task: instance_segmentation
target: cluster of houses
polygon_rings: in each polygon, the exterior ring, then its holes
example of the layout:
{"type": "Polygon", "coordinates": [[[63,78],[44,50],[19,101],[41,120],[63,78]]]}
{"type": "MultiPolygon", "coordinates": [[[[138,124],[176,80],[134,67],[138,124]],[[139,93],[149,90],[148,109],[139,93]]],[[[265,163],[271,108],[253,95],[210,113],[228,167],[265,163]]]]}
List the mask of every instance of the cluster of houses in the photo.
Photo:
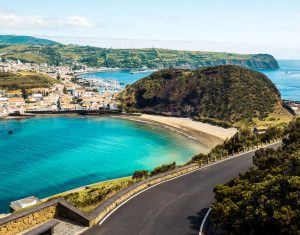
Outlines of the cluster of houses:
{"type": "Polygon", "coordinates": [[[40,73],[46,73],[50,76],[54,78],[70,79],[75,75],[92,72],[98,72],[110,70],[118,70],[118,68],[107,68],[103,67],[97,68],[93,68],[81,63],[77,62],[73,62],[73,64],[69,66],[57,66],[49,65],[46,63],[24,63],[19,60],[3,59],[0,56],[0,71],[3,72],[13,72],[15,73],[21,71],[34,71],[40,73]]]}
{"type": "Polygon", "coordinates": [[[117,93],[109,91],[101,93],[94,89],[80,85],[72,81],[72,78],[77,74],[67,66],[48,66],[45,64],[39,64],[23,63],[19,61],[10,61],[0,62],[0,71],[10,72],[31,71],[41,73],[45,73],[54,78],[59,78],[59,82],[47,88],[43,87],[26,89],[26,94],[24,94],[24,90],[19,89],[17,90],[0,90],[0,117],[6,116],[15,113],[23,114],[35,111],[63,111],[86,110],[113,109],[113,110],[117,109],[115,97],[117,93]]]}

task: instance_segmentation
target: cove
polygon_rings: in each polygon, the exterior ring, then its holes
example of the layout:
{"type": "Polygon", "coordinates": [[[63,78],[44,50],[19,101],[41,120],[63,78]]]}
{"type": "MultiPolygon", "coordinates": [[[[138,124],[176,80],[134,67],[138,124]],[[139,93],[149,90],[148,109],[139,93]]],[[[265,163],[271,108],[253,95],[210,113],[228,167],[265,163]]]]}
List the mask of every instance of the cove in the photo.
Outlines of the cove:
{"type": "Polygon", "coordinates": [[[32,195],[42,198],[88,184],[110,179],[131,175],[134,171],[143,169],[150,170],[157,166],[175,161],[179,164],[185,163],[195,154],[201,152],[207,152],[208,148],[200,143],[165,128],[154,125],[116,118],[104,117],[83,117],[79,116],[69,117],[51,116],[17,120],[6,120],[0,121],[0,200],[0,212],[8,212],[8,206],[11,201],[32,195]],[[7,134],[9,130],[13,131],[12,135],[7,134]]]}

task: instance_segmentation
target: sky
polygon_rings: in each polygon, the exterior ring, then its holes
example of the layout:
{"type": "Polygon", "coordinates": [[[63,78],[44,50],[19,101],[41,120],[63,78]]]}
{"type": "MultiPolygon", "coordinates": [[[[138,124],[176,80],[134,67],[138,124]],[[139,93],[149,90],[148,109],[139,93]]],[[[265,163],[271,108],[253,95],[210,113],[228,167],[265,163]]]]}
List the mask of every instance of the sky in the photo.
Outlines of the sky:
{"type": "Polygon", "coordinates": [[[300,59],[300,0],[155,0],[39,0],[0,0],[0,34],[29,35],[52,39],[65,43],[97,46],[101,47],[128,48],[154,47],[189,50],[212,51],[221,51],[243,53],[268,53],[273,55],[278,59],[300,59]]]}

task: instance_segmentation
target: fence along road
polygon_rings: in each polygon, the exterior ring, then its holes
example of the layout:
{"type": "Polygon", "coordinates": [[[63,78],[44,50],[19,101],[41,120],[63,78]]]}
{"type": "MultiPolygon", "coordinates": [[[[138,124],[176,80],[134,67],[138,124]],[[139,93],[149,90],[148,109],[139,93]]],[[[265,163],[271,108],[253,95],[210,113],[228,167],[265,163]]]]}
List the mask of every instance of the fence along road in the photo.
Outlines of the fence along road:
{"type": "MultiPolygon", "coordinates": [[[[196,171],[158,185],[147,190],[129,200],[112,213],[100,224],[86,231],[84,234],[106,234],[115,235],[119,234],[126,235],[170,235],[185,235],[199,234],[200,225],[210,204],[214,198],[213,188],[217,184],[224,183],[236,176],[241,172],[246,171],[252,164],[252,158],[255,154],[255,150],[253,150],[234,157],[229,158],[201,168],[196,171]]],[[[276,148],[282,144],[279,142],[267,146],[270,148],[276,148]]]]}

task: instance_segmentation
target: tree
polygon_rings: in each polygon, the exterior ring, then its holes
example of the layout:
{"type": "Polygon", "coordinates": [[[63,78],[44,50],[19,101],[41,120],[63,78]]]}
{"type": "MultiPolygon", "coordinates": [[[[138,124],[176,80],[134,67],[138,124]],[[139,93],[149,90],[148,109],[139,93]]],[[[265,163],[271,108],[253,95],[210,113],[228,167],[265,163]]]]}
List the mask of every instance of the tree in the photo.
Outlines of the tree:
{"type": "MultiPolygon", "coordinates": [[[[236,178],[222,185],[217,185],[214,190],[215,194],[215,201],[212,205],[212,212],[211,217],[213,221],[213,225],[216,230],[223,230],[229,234],[288,234],[299,234],[300,228],[300,130],[300,117],[288,125],[284,133],[288,136],[284,139],[282,148],[277,150],[271,149],[262,150],[257,151],[253,160],[255,167],[236,178]]],[[[262,139],[267,139],[278,135],[279,131],[272,129],[266,132],[262,139]]]]}

